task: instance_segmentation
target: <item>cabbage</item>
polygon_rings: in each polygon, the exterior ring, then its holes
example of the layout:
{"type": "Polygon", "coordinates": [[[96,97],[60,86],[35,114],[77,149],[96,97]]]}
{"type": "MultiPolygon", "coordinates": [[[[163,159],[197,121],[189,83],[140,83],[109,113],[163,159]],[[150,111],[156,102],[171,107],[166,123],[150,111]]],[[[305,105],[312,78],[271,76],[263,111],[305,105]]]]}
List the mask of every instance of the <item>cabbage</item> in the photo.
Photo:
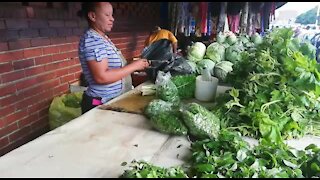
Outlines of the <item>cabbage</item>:
{"type": "Polygon", "coordinates": [[[217,36],[217,42],[220,43],[224,43],[226,39],[226,35],[224,33],[220,32],[219,32],[217,36]]]}
{"type": "Polygon", "coordinates": [[[263,38],[257,33],[253,34],[251,37],[251,41],[256,45],[258,45],[262,43],[263,42],[263,38]]]}
{"type": "Polygon", "coordinates": [[[237,42],[237,38],[235,34],[232,33],[228,35],[226,39],[226,42],[230,45],[232,45],[236,43],[237,42]]]}
{"type": "Polygon", "coordinates": [[[232,65],[233,67],[233,65],[234,64],[228,61],[222,61],[218,63],[217,63],[214,68],[214,75],[220,80],[224,82],[226,79],[228,73],[233,71],[232,65]]]}
{"type": "Polygon", "coordinates": [[[192,73],[195,73],[197,70],[197,66],[195,62],[187,60],[187,62],[191,68],[192,69],[192,73]]]}
{"type": "Polygon", "coordinates": [[[206,50],[206,46],[201,42],[197,42],[193,44],[188,50],[187,58],[188,60],[196,62],[202,60],[204,55],[205,55],[206,50]]]}
{"type": "Polygon", "coordinates": [[[219,62],[224,60],[225,58],[225,48],[222,44],[215,42],[211,44],[207,47],[207,49],[206,54],[208,58],[215,62],[219,62]]]}
{"type": "Polygon", "coordinates": [[[239,37],[239,41],[243,43],[244,44],[248,43],[249,41],[250,43],[250,40],[248,36],[246,35],[240,35],[239,37]]]}
{"type": "Polygon", "coordinates": [[[236,63],[236,62],[241,60],[241,51],[242,53],[244,49],[242,45],[234,44],[236,45],[231,46],[226,49],[225,59],[234,63],[236,63]]]}
{"type": "Polygon", "coordinates": [[[211,75],[214,75],[214,70],[215,62],[214,62],[210,59],[204,59],[200,61],[197,64],[197,73],[200,74],[201,74],[203,68],[204,69],[206,66],[209,70],[211,75]]]}

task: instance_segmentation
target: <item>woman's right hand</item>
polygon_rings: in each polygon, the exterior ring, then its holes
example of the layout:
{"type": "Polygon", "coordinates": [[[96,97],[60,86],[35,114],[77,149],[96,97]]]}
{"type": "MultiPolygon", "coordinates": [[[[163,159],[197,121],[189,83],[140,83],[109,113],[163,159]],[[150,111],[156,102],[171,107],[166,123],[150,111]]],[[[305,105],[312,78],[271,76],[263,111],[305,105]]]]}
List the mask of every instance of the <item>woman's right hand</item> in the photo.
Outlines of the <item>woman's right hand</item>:
{"type": "Polygon", "coordinates": [[[135,67],[136,70],[143,70],[150,66],[148,60],[146,59],[138,59],[140,60],[135,60],[130,64],[135,67]]]}

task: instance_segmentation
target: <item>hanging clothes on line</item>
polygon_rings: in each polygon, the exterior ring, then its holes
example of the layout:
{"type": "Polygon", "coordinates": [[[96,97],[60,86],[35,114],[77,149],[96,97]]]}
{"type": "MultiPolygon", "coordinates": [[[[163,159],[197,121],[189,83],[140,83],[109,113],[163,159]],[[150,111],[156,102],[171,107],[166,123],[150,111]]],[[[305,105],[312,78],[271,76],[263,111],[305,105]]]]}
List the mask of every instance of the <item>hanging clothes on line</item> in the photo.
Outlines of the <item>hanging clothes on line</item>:
{"type": "Polygon", "coordinates": [[[207,23],[208,7],[208,2],[200,2],[200,6],[199,6],[200,8],[199,9],[201,17],[201,21],[200,25],[201,24],[200,28],[201,30],[200,29],[201,34],[206,34],[207,32],[207,23]]]}
{"type": "Polygon", "coordinates": [[[240,25],[240,34],[246,34],[247,32],[247,27],[246,29],[247,25],[249,12],[249,2],[245,2],[244,6],[243,7],[241,12],[240,25]]]}
{"type": "Polygon", "coordinates": [[[220,11],[219,20],[217,30],[217,32],[224,32],[225,28],[225,24],[227,17],[226,10],[228,2],[221,2],[220,7],[221,8],[220,11]]]}

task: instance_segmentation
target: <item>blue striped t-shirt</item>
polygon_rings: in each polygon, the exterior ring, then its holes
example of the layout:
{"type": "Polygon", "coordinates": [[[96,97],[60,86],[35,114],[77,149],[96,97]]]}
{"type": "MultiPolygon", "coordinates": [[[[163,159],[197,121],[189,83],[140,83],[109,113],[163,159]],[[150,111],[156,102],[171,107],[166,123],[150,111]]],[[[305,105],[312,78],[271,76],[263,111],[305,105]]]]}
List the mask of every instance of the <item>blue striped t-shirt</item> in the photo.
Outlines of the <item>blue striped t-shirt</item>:
{"type": "Polygon", "coordinates": [[[87,61],[91,61],[94,60],[99,62],[103,60],[108,60],[108,67],[104,67],[111,69],[118,68],[122,68],[122,61],[120,56],[117,52],[117,48],[110,42],[106,40],[102,37],[95,31],[89,28],[80,39],[79,46],[79,57],[83,72],[85,78],[88,83],[88,88],[85,93],[89,96],[94,97],[101,97],[102,104],[120,95],[122,91],[122,80],[120,80],[111,84],[105,85],[97,84],[94,80],[92,75],[88,67],[87,61]]]}

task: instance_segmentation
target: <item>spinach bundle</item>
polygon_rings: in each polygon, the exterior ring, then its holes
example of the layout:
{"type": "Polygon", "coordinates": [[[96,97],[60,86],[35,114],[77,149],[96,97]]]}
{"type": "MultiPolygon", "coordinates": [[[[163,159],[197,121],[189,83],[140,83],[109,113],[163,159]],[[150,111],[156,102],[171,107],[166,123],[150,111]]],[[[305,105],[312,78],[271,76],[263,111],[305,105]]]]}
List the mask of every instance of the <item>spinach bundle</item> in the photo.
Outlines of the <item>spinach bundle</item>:
{"type": "Polygon", "coordinates": [[[182,112],[183,120],[188,128],[191,135],[195,136],[197,138],[208,138],[206,137],[212,138],[216,138],[219,132],[220,128],[220,120],[212,113],[205,108],[200,105],[196,103],[190,103],[185,106],[185,107],[186,108],[181,111],[182,112]]]}
{"type": "Polygon", "coordinates": [[[186,135],[188,131],[186,127],[183,123],[181,119],[180,113],[178,110],[179,107],[169,102],[166,102],[160,99],[155,99],[149,103],[145,110],[145,114],[150,120],[152,127],[163,133],[169,134],[180,135],[186,135]]]}
{"type": "Polygon", "coordinates": [[[176,86],[178,90],[178,96],[182,99],[189,99],[194,97],[195,89],[196,76],[195,74],[192,74],[188,75],[181,75],[173,76],[171,79],[172,81],[176,86]]]}

